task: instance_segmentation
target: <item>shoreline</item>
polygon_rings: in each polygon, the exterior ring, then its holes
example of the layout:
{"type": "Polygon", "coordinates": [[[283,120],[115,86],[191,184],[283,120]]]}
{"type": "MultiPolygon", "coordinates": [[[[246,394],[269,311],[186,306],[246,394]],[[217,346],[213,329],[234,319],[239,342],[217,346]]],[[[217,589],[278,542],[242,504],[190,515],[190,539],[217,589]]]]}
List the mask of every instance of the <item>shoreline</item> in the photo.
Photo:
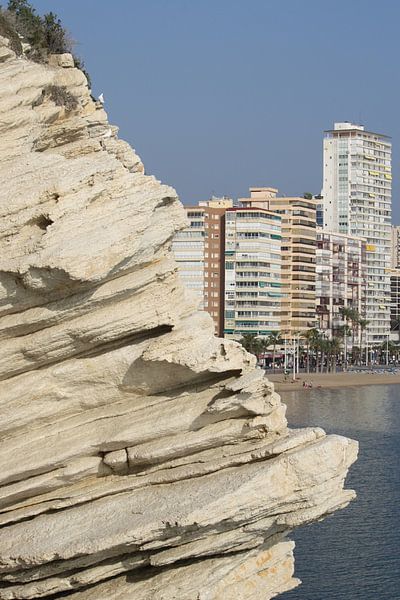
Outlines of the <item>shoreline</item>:
{"type": "Polygon", "coordinates": [[[300,390],[306,390],[318,388],[355,387],[369,385],[400,384],[400,372],[396,373],[365,373],[340,372],[336,373],[300,373],[296,378],[294,382],[289,375],[286,382],[283,374],[272,374],[266,373],[267,378],[274,383],[274,387],[277,392],[300,390]],[[302,386],[304,381],[312,384],[312,388],[302,386]]]}

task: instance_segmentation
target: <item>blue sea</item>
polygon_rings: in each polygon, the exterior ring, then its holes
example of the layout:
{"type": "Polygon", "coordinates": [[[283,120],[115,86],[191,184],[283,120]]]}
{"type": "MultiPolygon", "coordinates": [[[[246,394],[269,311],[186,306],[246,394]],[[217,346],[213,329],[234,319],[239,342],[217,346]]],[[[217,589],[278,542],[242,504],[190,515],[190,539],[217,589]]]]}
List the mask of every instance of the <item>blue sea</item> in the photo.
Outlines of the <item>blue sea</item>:
{"type": "Polygon", "coordinates": [[[296,541],[295,558],[295,575],[303,581],[302,586],[279,597],[285,600],[400,600],[400,384],[368,386],[355,388],[315,389],[282,393],[282,398],[288,408],[287,415],[290,426],[319,425],[327,431],[341,434],[360,441],[359,459],[350,470],[346,487],[355,489],[358,497],[345,509],[319,523],[295,530],[290,537],[296,541]]]}

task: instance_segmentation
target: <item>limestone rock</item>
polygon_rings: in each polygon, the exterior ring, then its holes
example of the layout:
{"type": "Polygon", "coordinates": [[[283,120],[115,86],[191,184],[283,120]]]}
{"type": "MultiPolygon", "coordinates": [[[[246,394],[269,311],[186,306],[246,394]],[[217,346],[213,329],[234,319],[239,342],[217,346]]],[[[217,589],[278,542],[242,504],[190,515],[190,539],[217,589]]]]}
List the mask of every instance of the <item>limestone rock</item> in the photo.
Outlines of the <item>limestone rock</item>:
{"type": "Polygon", "coordinates": [[[5,38],[0,38],[0,341],[0,600],[41,598],[167,600],[267,600],[299,584],[293,576],[293,543],[286,540],[291,528],[321,518],[348,503],[355,493],[343,489],[345,476],[357,453],[357,444],[340,436],[327,436],[319,427],[292,431],[287,425],[284,406],[252,356],[236,343],[214,337],[211,317],[198,311],[194,300],[185,292],[171,254],[171,239],[185,224],[184,212],[173,189],[145,174],[141,160],[110,124],[102,106],[91,99],[85,76],[74,66],[71,55],[52,55],[47,66],[16,57],[5,38]]]}
{"type": "Polygon", "coordinates": [[[64,68],[72,68],[76,65],[74,65],[74,60],[71,54],[67,53],[64,53],[60,54],[54,54],[50,55],[48,61],[49,65],[54,66],[58,66],[64,68]]]}

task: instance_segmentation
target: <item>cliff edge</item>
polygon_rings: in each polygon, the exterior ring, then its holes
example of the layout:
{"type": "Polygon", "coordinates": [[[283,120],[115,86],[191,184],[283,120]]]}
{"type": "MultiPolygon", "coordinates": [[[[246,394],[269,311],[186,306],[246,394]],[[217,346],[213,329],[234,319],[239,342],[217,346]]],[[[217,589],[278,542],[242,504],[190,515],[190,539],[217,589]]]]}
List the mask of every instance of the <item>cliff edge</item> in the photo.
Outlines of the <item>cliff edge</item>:
{"type": "Polygon", "coordinates": [[[145,174],[141,161],[128,144],[119,140],[100,103],[92,101],[85,77],[68,54],[52,56],[46,66],[16,56],[7,39],[0,36],[0,471],[0,596],[2,600],[64,597],[83,600],[267,600],[299,583],[293,576],[293,543],[286,538],[293,527],[313,521],[347,504],[355,494],[343,489],[345,476],[357,453],[357,443],[339,436],[327,436],[320,428],[288,429],[284,405],[252,358],[235,342],[214,338],[211,317],[198,310],[183,288],[171,252],[171,239],[184,224],[184,212],[174,190],[145,174]]]}

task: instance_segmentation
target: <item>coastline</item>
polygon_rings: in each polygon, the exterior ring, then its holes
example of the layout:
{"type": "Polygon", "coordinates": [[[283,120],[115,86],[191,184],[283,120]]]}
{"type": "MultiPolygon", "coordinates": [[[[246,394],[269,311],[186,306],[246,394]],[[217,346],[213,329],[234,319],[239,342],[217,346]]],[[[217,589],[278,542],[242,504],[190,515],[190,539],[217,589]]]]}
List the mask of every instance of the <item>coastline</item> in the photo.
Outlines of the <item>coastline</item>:
{"type": "Polygon", "coordinates": [[[269,380],[274,383],[275,391],[280,392],[294,390],[311,389],[303,387],[303,381],[311,383],[313,388],[355,387],[368,385],[395,384],[400,384],[400,372],[396,373],[354,373],[350,372],[326,373],[301,373],[296,377],[296,381],[292,381],[291,376],[287,376],[287,381],[284,380],[283,374],[271,374],[267,372],[266,375],[269,380]]]}

